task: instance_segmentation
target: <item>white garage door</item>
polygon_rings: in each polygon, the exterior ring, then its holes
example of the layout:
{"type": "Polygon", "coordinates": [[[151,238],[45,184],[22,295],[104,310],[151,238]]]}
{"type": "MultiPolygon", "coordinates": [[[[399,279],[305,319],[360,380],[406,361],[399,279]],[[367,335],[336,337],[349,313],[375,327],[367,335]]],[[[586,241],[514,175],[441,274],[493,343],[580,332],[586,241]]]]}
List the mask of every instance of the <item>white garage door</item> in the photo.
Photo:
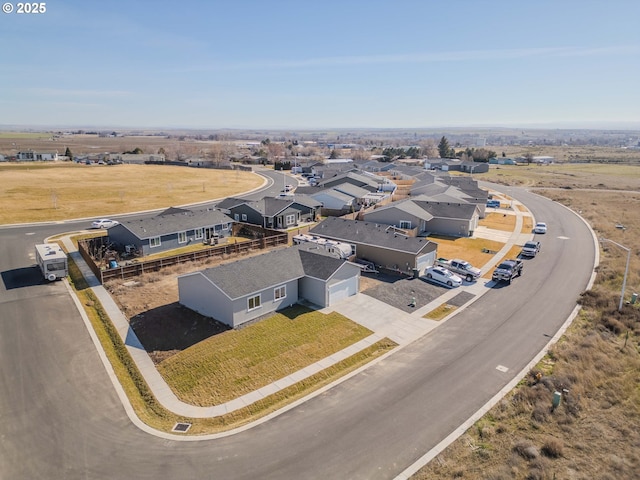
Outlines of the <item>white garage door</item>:
{"type": "Polygon", "coordinates": [[[329,293],[328,306],[332,305],[337,302],[345,299],[357,293],[357,277],[356,277],[333,284],[329,288],[329,293]]]}
{"type": "Polygon", "coordinates": [[[435,260],[436,252],[434,251],[427,254],[421,256],[417,258],[417,267],[421,275],[423,274],[425,269],[433,264],[435,260]]]}

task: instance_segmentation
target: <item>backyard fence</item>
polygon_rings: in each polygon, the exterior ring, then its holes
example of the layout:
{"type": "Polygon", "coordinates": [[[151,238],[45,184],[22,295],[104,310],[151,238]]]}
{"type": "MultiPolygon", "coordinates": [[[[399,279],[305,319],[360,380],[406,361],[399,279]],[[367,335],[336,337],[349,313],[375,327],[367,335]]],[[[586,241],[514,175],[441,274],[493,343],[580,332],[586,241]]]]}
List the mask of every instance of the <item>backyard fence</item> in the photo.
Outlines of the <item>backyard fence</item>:
{"type": "Polygon", "coordinates": [[[78,240],[78,249],[81,255],[101,283],[116,278],[123,279],[135,277],[147,273],[156,272],[167,267],[188,262],[207,260],[207,258],[222,257],[226,255],[239,255],[253,250],[264,249],[288,244],[288,235],[280,233],[276,235],[266,236],[254,240],[232,243],[205,248],[197,251],[150,260],[135,260],[125,261],[123,265],[108,269],[100,268],[95,262],[90,252],[96,249],[90,244],[92,239],[78,240]]]}

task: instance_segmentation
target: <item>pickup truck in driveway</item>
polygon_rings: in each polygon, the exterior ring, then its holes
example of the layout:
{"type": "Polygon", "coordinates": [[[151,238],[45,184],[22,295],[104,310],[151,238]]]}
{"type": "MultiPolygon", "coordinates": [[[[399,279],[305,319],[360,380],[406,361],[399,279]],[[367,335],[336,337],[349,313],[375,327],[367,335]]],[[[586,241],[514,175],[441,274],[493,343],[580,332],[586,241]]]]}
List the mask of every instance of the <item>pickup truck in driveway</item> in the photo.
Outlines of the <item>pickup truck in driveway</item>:
{"type": "Polygon", "coordinates": [[[511,260],[505,260],[498,265],[494,271],[492,276],[492,280],[496,282],[504,281],[510,284],[513,279],[518,276],[522,275],[523,265],[523,260],[513,259],[511,260]]]}
{"type": "Polygon", "coordinates": [[[456,259],[450,260],[443,258],[438,258],[434,265],[442,267],[456,274],[468,282],[471,282],[479,278],[481,273],[480,269],[474,267],[467,261],[456,259]]]}

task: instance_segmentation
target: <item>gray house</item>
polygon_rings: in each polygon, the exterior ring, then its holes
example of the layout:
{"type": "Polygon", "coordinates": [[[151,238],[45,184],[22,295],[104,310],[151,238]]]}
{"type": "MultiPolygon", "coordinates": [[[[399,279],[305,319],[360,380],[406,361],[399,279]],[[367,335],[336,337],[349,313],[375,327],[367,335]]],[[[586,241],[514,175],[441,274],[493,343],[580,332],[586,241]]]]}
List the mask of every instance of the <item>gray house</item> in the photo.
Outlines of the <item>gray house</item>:
{"type": "Polygon", "coordinates": [[[272,229],[286,229],[301,223],[314,221],[323,204],[305,195],[288,195],[279,197],[265,197],[257,201],[235,198],[228,198],[217,204],[216,207],[227,213],[237,222],[249,223],[272,229]]]}
{"type": "Polygon", "coordinates": [[[437,244],[423,237],[411,237],[398,232],[393,226],[333,217],[328,217],[308,232],[312,235],[350,244],[357,258],[371,262],[378,266],[411,274],[416,270],[423,274],[425,268],[432,265],[436,259],[437,251],[437,244]]]}
{"type": "Polygon", "coordinates": [[[176,208],[171,208],[154,217],[137,220],[124,221],[108,229],[108,233],[110,241],[123,247],[132,246],[143,255],[147,255],[193,244],[209,242],[213,239],[223,238],[231,235],[233,220],[222,212],[215,209],[198,210],[194,211],[176,208]]]}
{"type": "Polygon", "coordinates": [[[303,299],[322,307],[326,307],[359,292],[360,268],[355,264],[336,258],[325,251],[305,245],[299,245],[239,260],[197,272],[178,276],[179,303],[203,315],[214,318],[234,328],[264,315],[290,306],[303,299]]]}
{"type": "Polygon", "coordinates": [[[460,237],[471,236],[478,225],[480,214],[479,207],[473,203],[441,202],[415,199],[411,198],[389,204],[364,215],[364,221],[394,226],[409,231],[418,236],[432,234],[437,234],[460,237]]]}

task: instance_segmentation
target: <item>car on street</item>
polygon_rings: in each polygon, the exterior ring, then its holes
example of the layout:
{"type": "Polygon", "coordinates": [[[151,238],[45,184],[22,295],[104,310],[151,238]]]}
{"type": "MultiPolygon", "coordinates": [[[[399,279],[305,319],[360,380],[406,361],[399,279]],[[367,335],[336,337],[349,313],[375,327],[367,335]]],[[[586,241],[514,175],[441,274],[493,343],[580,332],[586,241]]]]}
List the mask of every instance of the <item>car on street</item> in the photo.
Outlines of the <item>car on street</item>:
{"type": "Polygon", "coordinates": [[[450,287],[458,286],[462,285],[462,278],[455,274],[445,268],[436,266],[432,266],[425,270],[425,275],[427,279],[436,281],[440,283],[444,284],[450,287]]]}
{"type": "Polygon", "coordinates": [[[523,246],[521,253],[522,256],[531,257],[535,257],[540,251],[541,246],[540,242],[536,241],[527,241],[523,246]]]}
{"type": "Polygon", "coordinates": [[[547,233],[547,224],[544,222],[537,222],[533,230],[534,233],[539,234],[543,234],[547,233]]]}
{"type": "Polygon", "coordinates": [[[109,228],[119,224],[119,222],[115,220],[109,219],[99,219],[92,222],[91,227],[92,228],[94,229],[109,228]]]}

